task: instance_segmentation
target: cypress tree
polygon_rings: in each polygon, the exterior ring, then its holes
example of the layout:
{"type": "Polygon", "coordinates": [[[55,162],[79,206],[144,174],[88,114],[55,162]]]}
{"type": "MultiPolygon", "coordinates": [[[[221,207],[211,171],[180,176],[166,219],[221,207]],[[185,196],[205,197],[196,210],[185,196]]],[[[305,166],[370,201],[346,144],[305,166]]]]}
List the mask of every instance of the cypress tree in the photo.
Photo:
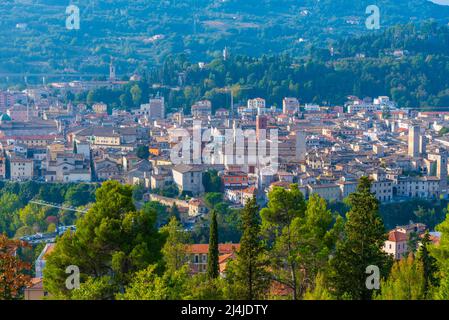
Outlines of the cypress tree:
{"type": "Polygon", "coordinates": [[[173,204],[173,205],[170,210],[170,216],[173,217],[175,217],[179,222],[181,219],[181,218],[180,214],[179,209],[176,204],[173,204]]]}
{"type": "Polygon", "coordinates": [[[209,279],[216,279],[219,275],[219,260],[218,237],[217,215],[214,209],[211,214],[210,235],[209,243],[208,260],[207,271],[207,275],[209,279]]]}
{"type": "Polygon", "coordinates": [[[424,291],[426,295],[428,295],[432,286],[436,285],[436,274],[437,270],[436,263],[436,259],[430,255],[428,247],[431,243],[429,231],[427,230],[422,240],[421,245],[418,252],[418,261],[422,264],[423,268],[424,276],[424,291]]]}

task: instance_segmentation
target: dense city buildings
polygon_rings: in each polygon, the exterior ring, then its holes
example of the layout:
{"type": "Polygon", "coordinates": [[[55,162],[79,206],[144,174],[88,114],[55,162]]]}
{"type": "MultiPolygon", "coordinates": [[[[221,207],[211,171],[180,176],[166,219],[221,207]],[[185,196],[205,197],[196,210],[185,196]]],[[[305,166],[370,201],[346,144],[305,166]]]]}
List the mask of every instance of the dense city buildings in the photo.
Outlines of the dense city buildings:
{"type": "MultiPolygon", "coordinates": [[[[412,109],[400,109],[387,97],[362,100],[352,95],[344,106],[301,105],[297,98],[287,97],[282,101],[282,109],[267,105],[264,99],[258,98],[237,102],[233,107],[237,112],[233,116],[226,105],[214,105],[208,100],[197,101],[190,107],[190,114],[182,110],[169,110],[164,96],[150,96],[148,102],[131,111],[119,110],[103,102],[80,104],[65,103],[54,96],[54,88],[44,86],[39,90],[16,92],[2,92],[3,111],[0,117],[0,178],[5,181],[59,183],[99,183],[112,180],[138,187],[142,195],[139,206],[149,202],[176,209],[181,224],[187,230],[199,229],[210,215],[211,183],[229,208],[241,209],[254,198],[261,207],[267,205],[269,193],[276,188],[291,190],[294,183],[306,200],[316,195],[330,203],[342,203],[356,191],[360,178],[368,176],[371,181],[370,191],[381,204],[393,204],[414,199],[437,200],[448,198],[448,157],[449,139],[440,130],[449,127],[448,112],[422,112],[412,109]]],[[[43,285],[42,269],[57,236],[71,226],[58,226],[55,232],[21,237],[25,242],[47,244],[36,261],[36,274],[24,295],[27,300],[41,299],[47,295],[43,285]]],[[[411,250],[410,242],[415,236],[422,239],[427,228],[424,224],[411,224],[390,230],[382,250],[397,260],[404,259],[411,250]]],[[[209,245],[196,243],[187,247],[189,271],[191,276],[206,273],[209,257],[209,245]]],[[[218,258],[219,274],[224,278],[228,262],[234,260],[241,244],[220,244],[218,258]]],[[[285,295],[292,293],[281,286],[270,289],[285,295]]],[[[441,234],[434,232],[431,241],[438,243],[441,234]]]]}
{"type": "MultiPolygon", "coordinates": [[[[162,313],[167,319],[200,318],[285,319],[315,300],[449,300],[449,0],[346,1],[318,0],[125,1],[21,1],[1,1],[0,18],[0,305],[3,300],[57,300],[154,301],[142,312],[162,313]]],[[[115,314],[146,306],[143,302],[124,309],[122,303],[111,303],[104,310],[115,314]]],[[[47,307],[43,313],[34,308],[23,308],[14,312],[62,316],[47,307]]],[[[410,307],[387,312],[377,307],[380,315],[415,313],[419,308],[410,307]]],[[[312,310],[338,311],[339,302],[328,308],[316,308],[312,310]]],[[[74,308],[69,313],[86,313],[84,308],[74,308]]]]}
{"type": "Polygon", "coordinates": [[[393,202],[409,198],[438,199],[447,197],[447,150],[449,143],[439,132],[447,124],[447,113],[418,112],[412,109],[399,109],[387,96],[364,100],[351,96],[345,106],[324,107],[308,104],[300,106],[297,98],[287,97],[282,101],[282,110],[267,105],[263,98],[249,99],[232,119],[227,109],[217,106],[214,118],[211,100],[198,101],[191,106],[191,114],[166,113],[166,102],[162,96],[151,97],[148,104],[144,104],[134,112],[112,110],[104,103],[96,103],[89,107],[66,105],[55,99],[43,105],[39,102],[52,93],[52,88],[43,87],[39,90],[19,92],[2,92],[3,101],[19,101],[28,100],[28,107],[16,103],[8,107],[1,116],[0,128],[2,157],[0,171],[2,178],[21,181],[36,180],[51,182],[89,182],[111,180],[147,186],[147,192],[172,185],[180,191],[200,197],[205,191],[201,178],[208,169],[216,169],[222,181],[225,195],[234,203],[241,203],[242,192],[252,187],[259,200],[264,202],[271,185],[284,182],[298,184],[306,197],[316,193],[329,201],[341,201],[352,192],[357,181],[364,174],[372,178],[372,191],[381,202],[393,202]],[[148,157],[140,158],[136,155],[138,147],[148,149],[148,157]],[[177,147],[181,162],[173,162],[173,152],[177,147]],[[60,115],[50,122],[48,110],[60,115]],[[267,162],[274,169],[270,174],[265,169],[267,162]]]}

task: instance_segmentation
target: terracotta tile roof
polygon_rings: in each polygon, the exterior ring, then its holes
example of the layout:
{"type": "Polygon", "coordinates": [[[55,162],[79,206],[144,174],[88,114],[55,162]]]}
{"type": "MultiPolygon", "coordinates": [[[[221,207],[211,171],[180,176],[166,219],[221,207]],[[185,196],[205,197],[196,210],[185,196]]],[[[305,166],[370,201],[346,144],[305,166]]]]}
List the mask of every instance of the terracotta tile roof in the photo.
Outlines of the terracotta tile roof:
{"type": "Polygon", "coordinates": [[[235,258],[235,253],[230,253],[228,254],[220,255],[219,258],[219,269],[220,273],[222,273],[226,271],[228,261],[231,260],[235,258]]]}
{"type": "Polygon", "coordinates": [[[227,253],[229,254],[220,255],[219,258],[219,262],[220,264],[226,262],[228,259],[233,257],[235,255],[232,253],[227,253]]]}
{"type": "Polygon", "coordinates": [[[394,242],[403,242],[407,241],[407,234],[394,230],[389,232],[388,240],[394,242]]]}
{"type": "Polygon", "coordinates": [[[62,136],[54,135],[24,135],[22,136],[8,136],[7,139],[16,140],[40,140],[38,139],[45,140],[54,140],[61,137],[62,136]]]}
{"type": "Polygon", "coordinates": [[[48,256],[49,255],[53,252],[55,248],[55,244],[48,244],[45,248],[46,250],[43,256],[44,261],[48,256]]]}
{"type": "Polygon", "coordinates": [[[438,245],[440,244],[440,237],[431,235],[430,237],[430,241],[431,240],[433,244],[438,245]]]}
{"type": "Polygon", "coordinates": [[[43,289],[43,279],[41,278],[32,278],[27,288],[32,289],[43,289]]]}
{"type": "Polygon", "coordinates": [[[189,205],[196,206],[205,206],[205,204],[203,200],[201,199],[193,198],[189,201],[189,205]]]}
{"type": "Polygon", "coordinates": [[[284,181],[276,181],[278,182],[274,182],[269,186],[272,187],[279,187],[283,188],[288,189],[291,187],[292,183],[284,181]]]}
{"type": "MultiPolygon", "coordinates": [[[[429,237],[430,241],[435,245],[439,245],[440,241],[440,237],[439,236],[430,234],[429,237]]],[[[425,235],[424,233],[423,233],[418,236],[422,239],[423,239],[425,235]]]]}
{"type": "Polygon", "coordinates": [[[242,192],[248,194],[255,195],[257,191],[256,187],[252,186],[247,188],[246,188],[242,190],[242,192]]]}
{"type": "MultiPolygon", "coordinates": [[[[191,244],[193,245],[189,245],[187,251],[191,254],[207,254],[209,249],[209,245],[207,244],[191,244]]],[[[219,252],[221,255],[230,254],[234,252],[234,251],[238,251],[240,247],[240,244],[219,244],[219,252]]]]}

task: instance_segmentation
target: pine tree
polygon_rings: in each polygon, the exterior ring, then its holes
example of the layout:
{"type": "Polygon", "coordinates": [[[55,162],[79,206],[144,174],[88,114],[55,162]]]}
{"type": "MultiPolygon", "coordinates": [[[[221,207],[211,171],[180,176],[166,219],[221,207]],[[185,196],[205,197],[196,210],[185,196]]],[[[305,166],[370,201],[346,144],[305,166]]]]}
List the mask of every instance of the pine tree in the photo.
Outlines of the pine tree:
{"type": "Polygon", "coordinates": [[[188,250],[187,246],[190,241],[190,237],[188,232],[184,230],[182,224],[174,217],[172,217],[167,225],[161,228],[161,233],[166,234],[166,240],[164,245],[161,251],[163,255],[163,260],[165,264],[166,272],[174,272],[180,269],[188,263],[188,250]]]}
{"type": "Polygon", "coordinates": [[[339,299],[344,297],[359,300],[367,300],[372,297],[372,293],[366,286],[366,268],[371,265],[379,267],[382,277],[386,276],[391,264],[391,259],[382,250],[386,236],[384,225],[382,220],[378,213],[379,205],[378,201],[370,191],[371,185],[371,181],[366,177],[361,178],[356,192],[349,196],[349,202],[351,208],[347,215],[347,219],[344,229],[344,239],[338,242],[335,256],[330,262],[332,272],[330,277],[335,294],[339,299]]]}
{"type": "Polygon", "coordinates": [[[343,222],[343,218],[339,216],[334,221],[332,213],[327,207],[327,201],[315,194],[309,198],[304,218],[296,218],[290,226],[293,231],[292,236],[296,262],[300,271],[298,296],[299,300],[307,291],[313,290],[316,285],[317,276],[320,272],[324,274],[319,280],[324,282],[325,273],[328,266],[329,258],[334,249],[338,237],[342,232],[343,222]]]}
{"type": "Polygon", "coordinates": [[[292,293],[292,300],[298,299],[301,294],[300,285],[301,272],[298,257],[299,247],[301,240],[298,235],[303,230],[299,230],[304,223],[306,206],[304,198],[297,185],[293,184],[289,190],[279,187],[275,187],[268,195],[269,201],[267,207],[261,210],[263,236],[267,241],[269,247],[268,256],[270,263],[270,270],[271,278],[276,282],[289,289],[292,293]]]}
{"type": "Polygon", "coordinates": [[[240,243],[240,249],[237,255],[237,259],[228,267],[226,280],[229,281],[231,293],[229,298],[241,300],[254,300],[261,299],[266,296],[269,283],[265,268],[266,264],[263,260],[263,246],[260,240],[260,226],[258,218],[258,212],[259,208],[254,197],[246,205],[241,214],[243,232],[240,243]]]}
{"type": "Polygon", "coordinates": [[[327,284],[325,276],[323,273],[318,273],[315,280],[315,287],[312,289],[314,290],[308,289],[304,296],[304,300],[334,300],[334,298],[327,288],[327,284]]]}
{"type": "Polygon", "coordinates": [[[438,268],[438,276],[439,286],[435,293],[435,299],[440,300],[449,300],[449,259],[447,258],[449,255],[449,213],[444,222],[443,222],[435,228],[437,231],[441,232],[441,237],[438,246],[429,246],[430,252],[432,256],[436,259],[436,264],[438,268]]]}
{"type": "Polygon", "coordinates": [[[394,263],[391,272],[386,281],[382,281],[380,286],[381,290],[380,294],[375,296],[375,300],[423,300],[426,296],[424,288],[425,288],[425,283],[423,267],[419,260],[414,258],[413,253],[410,253],[408,257],[394,263]]]}
{"type": "Polygon", "coordinates": [[[211,214],[210,235],[209,243],[208,260],[207,271],[208,279],[216,279],[219,275],[219,259],[218,236],[217,215],[214,209],[211,214]]]}
{"type": "MultiPolygon", "coordinates": [[[[65,272],[66,266],[75,265],[83,272],[82,280],[87,277],[112,277],[114,288],[121,290],[130,282],[135,272],[144,269],[150,264],[158,264],[162,258],[161,249],[164,242],[164,237],[156,228],[157,211],[149,207],[145,207],[141,210],[137,211],[133,203],[131,186],[123,185],[116,181],[106,181],[96,192],[96,202],[83,217],[77,220],[75,233],[67,232],[58,239],[54,251],[48,256],[44,273],[45,281],[44,285],[46,290],[54,296],[62,298],[70,298],[71,294],[65,284],[67,276],[65,272]]],[[[108,289],[104,298],[109,297],[110,293],[108,289]]]]}

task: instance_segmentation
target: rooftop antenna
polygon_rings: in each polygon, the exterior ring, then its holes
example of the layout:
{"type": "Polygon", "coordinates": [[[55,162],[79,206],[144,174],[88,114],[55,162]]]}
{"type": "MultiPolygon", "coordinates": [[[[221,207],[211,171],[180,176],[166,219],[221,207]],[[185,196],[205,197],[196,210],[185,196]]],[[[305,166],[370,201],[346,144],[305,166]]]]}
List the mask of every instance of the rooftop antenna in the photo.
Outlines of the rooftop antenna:
{"type": "Polygon", "coordinates": [[[231,87],[230,91],[231,101],[231,119],[235,118],[234,117],[234,101],[233,90],[231,87]]]}
{"type": "Polygon", "coordinates": [[[197,32],[197,15],[198,14],[194,13],[193,24],[193,33],[196,34],[197,32]]]}

